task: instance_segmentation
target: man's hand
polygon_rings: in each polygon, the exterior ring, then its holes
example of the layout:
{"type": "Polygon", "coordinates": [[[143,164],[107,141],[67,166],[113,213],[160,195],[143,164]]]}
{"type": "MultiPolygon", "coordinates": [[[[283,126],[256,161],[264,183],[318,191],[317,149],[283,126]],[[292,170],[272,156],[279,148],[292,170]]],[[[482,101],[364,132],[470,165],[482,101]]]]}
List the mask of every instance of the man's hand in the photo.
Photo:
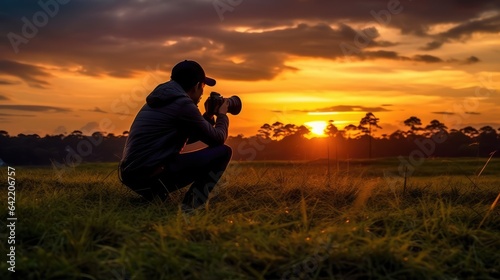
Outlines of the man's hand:
{"type": "Polygon", "coordinates": [[[219,107],[218,114],[227,114],[228,108],[229,103],[227,99],[224,99],[224,100],[223,104],[219,107]]]}
{"type": "Polygon", "coordinates": [[[210,104],[208,97],[204,104],[205,112],[208,116],[209,115],[210,118],[211,116],[209,110],[210,109],[209,106],[209,102],[210,104]]]}

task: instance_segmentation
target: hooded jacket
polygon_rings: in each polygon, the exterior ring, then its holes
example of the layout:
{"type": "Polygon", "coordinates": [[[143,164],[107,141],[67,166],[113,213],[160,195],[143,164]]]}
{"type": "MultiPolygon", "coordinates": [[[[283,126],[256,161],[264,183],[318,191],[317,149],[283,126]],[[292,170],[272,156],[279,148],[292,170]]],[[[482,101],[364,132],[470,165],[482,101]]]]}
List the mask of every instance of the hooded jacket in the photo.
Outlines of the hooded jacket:
{"type": "Polygon", "coordinates": [[[225,114],[218,115],[214,126],[202,116],[197,106],[178,83],[172,80],[159,85],[146,97],[146,104],[141,108],[131,126],[120,164],[120,169],[123,175],[130,175],[147,170],[151,170],[163,163],[167,162],[171,157],[181,152],[187,142],[194,142],[199,140],[210,146],[222,145],[227,140],[229,120],[225,114]]]}

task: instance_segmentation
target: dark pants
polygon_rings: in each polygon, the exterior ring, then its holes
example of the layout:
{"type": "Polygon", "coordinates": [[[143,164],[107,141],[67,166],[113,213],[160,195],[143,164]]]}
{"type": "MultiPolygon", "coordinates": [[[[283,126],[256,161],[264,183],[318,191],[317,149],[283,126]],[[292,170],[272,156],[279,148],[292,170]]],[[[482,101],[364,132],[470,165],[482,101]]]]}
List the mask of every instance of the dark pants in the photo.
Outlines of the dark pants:
{"type": "Polygon", "coordinates": [[[202,205],[207,201],[209,193],[212,191],[224,172],[232,156],[232,151],[230,147],[225,145],[210,147],[189,153],[179,154],[172,158],[169,162],[165,163],[165,169],[159,174],[154,177],[137,181],[135,180],[127,182],[126,178],[124,178],[124,183],[133,190],[151,202],[156,199],[165,200],[169,193],[176,191],[192,183],[183,200],[183,204],[196,208],[202,205]]]}

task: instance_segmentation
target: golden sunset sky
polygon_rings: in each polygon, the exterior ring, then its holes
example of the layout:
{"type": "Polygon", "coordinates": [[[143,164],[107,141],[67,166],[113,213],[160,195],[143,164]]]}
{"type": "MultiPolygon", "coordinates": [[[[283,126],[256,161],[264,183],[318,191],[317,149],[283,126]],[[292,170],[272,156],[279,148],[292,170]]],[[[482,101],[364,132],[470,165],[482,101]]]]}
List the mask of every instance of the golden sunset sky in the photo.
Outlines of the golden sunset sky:
{"type": "Polygon", "coordinates": [[[389,133],[404,128],[403,121],[412,116],[420,117],[424,126],[435,118],[450,127],[458,129],[470,125],[478,129],[486,124],[500,129],[500,0],[467,1],[463,0],[362,0],[350,1],[274,0],[221,0],[175,1],[107,0],[101,1],[59,0],[23,1],[6,0],[0,2],[0,130],[6,130],[11,135],[36,133],[40,135],[68,133],[78,129],[87,134],[97,131],[119,134],[127,130],[146,97],[156,85],[169,80],[171,68],[178,62],[185,59],[196,60],[203,66],[207,75],[218,80],[215,88],[205,87],[205,98],[213,90],[225,96],[238,95],[243,101],[243,110],[239,116],[230,116],[230,134],[254,135],[262,124],[276,122],[301,124],[332,119],[340,129],[351,123],[357,125],[366,112],[374,112],[383,128],[376,134],[389,133]]]}

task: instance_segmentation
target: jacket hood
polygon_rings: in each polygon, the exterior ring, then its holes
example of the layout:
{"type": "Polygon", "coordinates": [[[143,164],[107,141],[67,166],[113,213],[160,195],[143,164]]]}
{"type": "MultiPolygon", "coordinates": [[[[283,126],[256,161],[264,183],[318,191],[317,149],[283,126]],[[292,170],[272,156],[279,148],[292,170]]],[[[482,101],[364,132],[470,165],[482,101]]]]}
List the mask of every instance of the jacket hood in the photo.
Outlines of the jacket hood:
{"type": "Polygon", "coordinates": [[[165,83],[159,85],[147,96],[146,101],[148,105],[152,108],[156,108],[164,106],[169,104],[181,97],[188,97],[186,93],[180,85],[172,80],[165,83]]]}

